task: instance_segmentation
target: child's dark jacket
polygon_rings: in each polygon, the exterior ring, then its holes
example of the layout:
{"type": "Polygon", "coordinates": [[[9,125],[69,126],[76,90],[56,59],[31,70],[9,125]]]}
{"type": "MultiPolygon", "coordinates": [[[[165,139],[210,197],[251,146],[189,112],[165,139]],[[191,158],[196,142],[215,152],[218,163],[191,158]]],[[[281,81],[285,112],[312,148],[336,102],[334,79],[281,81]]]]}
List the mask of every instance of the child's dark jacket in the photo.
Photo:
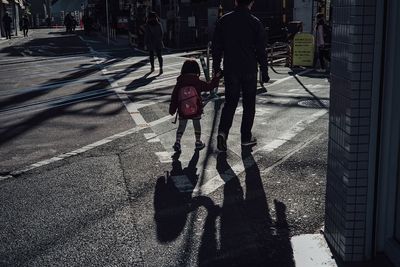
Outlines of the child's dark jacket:
{"type": "MultiPolygon", "coordinates": [[[[172,116],[177,111],[179,104],[178,96],[179,98],[179,90],[183,87],[189,86],[193,86],[196,90],[200,98],[202,93],[200,92],[209,91],[217,87],[219,82],[219,78],[215,77],[210,81],[212,82],[207,82],[200,80],[198,76],[193,74],[186,74],[180,75],[177,79],[177,84],[176,84],[172,93],[170,106],[169,108],[169,112],[172,116]]],[[[201,116],[202,112],[202,106],[199,102],[201,108],[199,110],[199,114],[196,114],[196,116],[201,116]]],[[[179,116],[182,117],[182,114],[180,114],[178,109],[179,116]]]]}

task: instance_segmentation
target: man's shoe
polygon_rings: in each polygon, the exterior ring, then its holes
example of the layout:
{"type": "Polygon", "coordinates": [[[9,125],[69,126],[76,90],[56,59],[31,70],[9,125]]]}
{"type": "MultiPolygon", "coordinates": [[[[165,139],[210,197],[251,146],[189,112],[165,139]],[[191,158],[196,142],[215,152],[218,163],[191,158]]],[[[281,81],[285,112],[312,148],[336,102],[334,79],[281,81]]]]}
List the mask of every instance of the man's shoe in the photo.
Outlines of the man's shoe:
{"type": "Polygon", "coordinates": [[[180,153],[181,151],[181,146],[179,142],[175,142],[175,144],[173,146],[174,151],[180,153]]]}
{"type": "Polygon", "coordinates": [[[195,146],[196,150],[202,150],[206,145],[205,146],[204,142],[200,141],[196,141],[195,146]]]}
{"type": "Polygon", "coordinates": [[[217,146],[218,150],[220,150],[222,152],[226,152],[227,150],[226,138],[224,134],[218,134],[217,139],[217,146]]]}
{"type": "Polygon", "coordinates": [[[253,146],[257,145],[257,139],[254,137],[253,137],[248,141],[242,142],[242,146],[253,146]]]}

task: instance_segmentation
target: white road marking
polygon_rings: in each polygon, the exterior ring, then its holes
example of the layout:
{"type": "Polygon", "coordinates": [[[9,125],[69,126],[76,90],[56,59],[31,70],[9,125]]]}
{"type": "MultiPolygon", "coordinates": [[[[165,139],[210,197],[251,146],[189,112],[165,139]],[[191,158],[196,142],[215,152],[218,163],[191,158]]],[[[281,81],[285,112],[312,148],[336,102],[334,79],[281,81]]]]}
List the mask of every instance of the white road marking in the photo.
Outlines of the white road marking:
{"type": "MultiPolygon", "coordinates": [[[[119,92],[115,92],[128,111],[131,117],[138,127],[142,129],[148,127],[148,125],[146,121],[143,117],[138,110],[139,106],[131,101],[127,95],[123,94],[124,95],[117,93],[119,92]]],[[[95,55],[99,54],[89,45],[88,46],[90,51],[93,55],[94,60],[95,60],[103,74],[105,72],[102,66],[101,67],[102,62],[100,58],[95,55]]],[[[106,77],[107,79],[111,86],[111,87],[115,87],[119,84],[111,78],[107,76],[106,77]]],[[[80,37],[83,42],[85,40],[80,36],[78,37],[80,37]]]]}
{"type": "Polygon", "coordinates": [[[162,152],[158,152],[154,153],[158,156],[160,162],[163,163],[171,163],[172,161],[172,155],[175,153],[171,152],[163,151],[162,152]]]}
{"type": "MultiPolygon", "coordinates": [[[[104,74],[107,75],[113,74],[117,74],[122,72],[126,72],[126,70],[133,71],[140,71],[144,73],[149,72],[149,69],[142,68],[146,66],[147,65],[133,68],[125,68],[113,70],[108,71],[106,70],[104,74]]],[[[179,63],[164,65],[164,69],[169,68],[173,68],[173,66],[182,66],[183,64],[183,62],[177,62],[179,63]]],[[[112,66],[113,67],[129,65],[133,65],[135,63],[125,64],[118,63],[112,66]]],[[[164,73],[165,75],[165,72],[164,73]]]]}
{"type": "Polygon", "coordinates": [[[278,80],[271,84],[270,85],[270,86],[279,84],[291,79],[295,77],[299,77],[300,76],[308,73],[314,71],[311,69],[307,69],[303,71],[302,71],[297,74],[286,77],[278,80]]]}
{"type": "MultiPolygon", "coordinates": [[[[73,151],[61,154],[55,157],[37,162],[19,170],[12,172],[11,171],[11,175],[4,176],[0,176],[0,181],[8,179],[46,165],[74,156],[78,155],[98,147],[127,136],[138,132],[146,128],[152,127],[164,122],[172,119],[172,117],[168,115],[155,121],[148,123],[146,127],[140,127],[138,126],[133,128],[113,135],[78,149],[73,151]]],[[[162,155],[166,157],[166,155],[162,155]]]]}
{"type": "Polygon", "coordinates": [[[145,133],[144,135],[146,139],[146,141],[147,139],[149,143],[152,143],[161,142],[161,141],[157,136],[155,133],[145,133]]]}
{"type": "MultiPolygon", "coordinates": [[[[147,54],[146,56],[139,56],[129,57],[118,63],[113,66],[120,66],[131,65],[136,64],[144,60],[147,60],[148,58],[147,54]]],[[[186,53],[180,53],[163,55],[163,59],[165,60],[169,58],[182,58],[187,59],[192,55],[196,55],[200,53],[201,52],[190,52],[186,53]]]]}
{"type": "MultiPolygon", "coordinates": [[[[278,148],[295,137],[296,135],[305,130],[307,125],[315,121],[322,116],[327,113],[327,110],[320,110],[310,116],[306,119],[299,122],[295,124],[295,126],[290,129],[282,135],[277,138],[264,146],[254,151],[253,154],[256,154],[262,152],[271,152],[278,148]]],[[[204,195],[209,195],[223,185],[228,181],[234,177],[239,175],[249,166],[245,166],[247,165],[251,166],[255,162],[246,162],[245,158],[245,164],[239,163],[233,166],[232,167],[233,172],[229,170],[230,171],[221,175],[219,174],[214,177],[206,182],[206,183],[201,185],[197,185],[193,192],[193,196],[204,195]]],[[[300,149],[304,145],[302,143],[300,147],[296,147],[292,152],[294,153],[300,149]]],[[[313,140],[315,140],[312,138],[305,143],[307,144],[313,140]]]]}
{"type": "Polygon", "coordinates": [[[147,124],[147,122],[141,114],[140,115],[139,108],[144,107],[141,105],[131,101],[127,95],[122,95],[118,94],[119,97],[125,106],[131,117],[134,121],[139,127],[145,127],[147,124]]]}
{"type": "MultiPolygon", "coordinates": [[[[159,75],[155,72],[153,75],[149,75],[146,79],[149,79],[154,78],[154,79],[151,84],[153,84],[159,82],[163,82],[167,81],[172,80],[175,82],[176,78],[179,76],[179,72],[175,71],[168,71],[170,72],[165,72],[164,71],[163,76],[157,76],[159,75]]],[[[127,76],[123,78],[117,80],[118,84],[124,83],[125,82],[131,82],[137,79],[141,79],[140,75],[138,76],[127,76]]],[[[172,86],[175,83],[171,83],[172,86]]]]}
{"type": "Polygon", "coordinates": [[[12,176],[11,175],[8,175],[4,176],[0,176],[0,182],[4,180],[6,180],[12,178],[12,176]]]}
{"type": "Polygon", "coordinates": [[[144,136],[146,139],[147,140],[151,139],[157,136],[155,133],[145,133],[144,136]]]}

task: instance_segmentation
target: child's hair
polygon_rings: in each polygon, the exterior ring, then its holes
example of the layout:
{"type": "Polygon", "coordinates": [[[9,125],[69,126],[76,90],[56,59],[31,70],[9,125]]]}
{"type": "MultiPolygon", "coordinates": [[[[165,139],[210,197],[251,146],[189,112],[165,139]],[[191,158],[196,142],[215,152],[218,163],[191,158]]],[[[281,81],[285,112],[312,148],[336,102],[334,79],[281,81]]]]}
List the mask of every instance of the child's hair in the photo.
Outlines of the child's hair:
{"type": "Polygon", "coordinates": [[[182,76],[184,74],[195,74],[200,75],[200,69],[199,65],[196,60],[192,60],[190,59],[185,61],[182,67],[181,72],[182,76]]]}

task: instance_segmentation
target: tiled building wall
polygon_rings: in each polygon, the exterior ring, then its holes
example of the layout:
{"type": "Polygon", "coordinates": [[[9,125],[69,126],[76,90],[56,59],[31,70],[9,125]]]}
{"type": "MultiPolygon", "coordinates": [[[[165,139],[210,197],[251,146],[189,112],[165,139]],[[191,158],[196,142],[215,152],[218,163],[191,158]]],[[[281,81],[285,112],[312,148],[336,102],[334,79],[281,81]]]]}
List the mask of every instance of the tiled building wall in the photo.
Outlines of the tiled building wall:
{"type": "Polygon", "coordinates": [[[332,0],[333,8],[333,14],[331,80],[329,140],[329,148],[327,180],[325,229],[327,240],[338,254],[346,261],[365,261],[367,208],[367,199],[370,120],[374,50],[375,14],[376,0],[332,0]]]}

